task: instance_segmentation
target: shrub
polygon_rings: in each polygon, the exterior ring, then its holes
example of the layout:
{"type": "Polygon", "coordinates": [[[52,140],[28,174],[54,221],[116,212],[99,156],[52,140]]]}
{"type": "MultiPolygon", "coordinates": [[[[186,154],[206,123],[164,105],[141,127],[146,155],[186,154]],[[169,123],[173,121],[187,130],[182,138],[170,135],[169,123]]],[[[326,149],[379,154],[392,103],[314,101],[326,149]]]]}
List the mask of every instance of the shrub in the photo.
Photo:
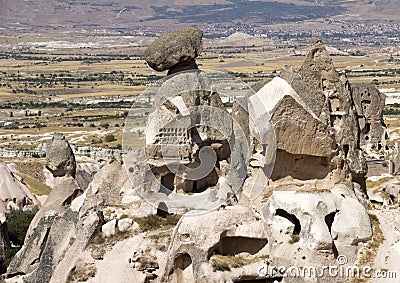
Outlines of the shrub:
{"type": "Polygon", "coordinates": [[[229,256],[215,255],[210,258],[211,267],[212,266],[214,271],[229,271],[233,268],[237,268],[251,263],[256,259],[248,259],[244,258],[241,256],[229,256]]]}
{"type": "Polygon", "coordinates": [[[19,250],[19,248],[11,248],[7,250],[6,250],[5,254],[5,258],[3,263],[0,266],[0,274],[2,274],[6,273],[7,268],[9,265],[12,259],[19,250]]]}
{"type": "Polygon", "coordinates": [[[18,120],[17,122],[14,122],[5,126],[4,125],[4,129],[19,129],[20,124],[19,124],[18,120]]]}
{"type": "Polygon", "coordinates": [[[147,231],[154,230],[161,228],[167,229],[175,227],[181,217],[181,215],[169,215],[164,218],[157,215],[147,215],[149,216],[139,217],[135,217],[133,220],[138,223],[140,227],[143,231],[147,231]]]}
{"type": "Polygon", "coordinates": [[[116,140],[114,135],[112,134],[107,134],[105,137],[105,141],[108,142],[112,142],[116,140]]]}

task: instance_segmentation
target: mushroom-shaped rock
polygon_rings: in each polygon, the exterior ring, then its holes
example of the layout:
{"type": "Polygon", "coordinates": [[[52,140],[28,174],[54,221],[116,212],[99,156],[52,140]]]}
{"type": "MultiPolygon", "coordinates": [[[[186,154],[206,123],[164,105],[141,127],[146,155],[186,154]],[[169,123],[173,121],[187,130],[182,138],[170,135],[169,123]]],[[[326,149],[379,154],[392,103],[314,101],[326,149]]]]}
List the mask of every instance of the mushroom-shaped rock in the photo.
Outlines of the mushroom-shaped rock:
{"type": "Polygon", "coordinates": [[[52,173],[54,177],[61,177],[66,175],[75,176],[76,166],[75,157],[71,148],[68,142],[65,138],[63,134],[59,133],[54,133],[52,141],[47,151],[46,156],[46,168],[52,173]]]}
{"type": "Polygon", "coordinates": [[[147,48],[145,52],[145,58],[150,67],[157,71],[170,70],[169,74],[184,70],[197,69],[197,66],[194,59],[199,56],[202,51],[202,40],[203,32],[196,28],[186,28],[173,32],[164,34],[152,42],[147,48]]]}

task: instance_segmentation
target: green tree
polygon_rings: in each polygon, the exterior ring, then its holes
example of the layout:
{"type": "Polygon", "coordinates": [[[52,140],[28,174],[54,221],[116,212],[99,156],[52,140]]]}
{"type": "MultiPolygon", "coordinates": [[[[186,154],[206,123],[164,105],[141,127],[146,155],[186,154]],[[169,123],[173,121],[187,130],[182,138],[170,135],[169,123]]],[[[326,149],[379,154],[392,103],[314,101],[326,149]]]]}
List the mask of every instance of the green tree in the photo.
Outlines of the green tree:
{"type": "Polygon", "coordinates": [[[28,229],[31,222],[38,210],[37,205],[31,210],[12,210],[6,215],[8,232],[10,241],[14,246],[6,250],[5,255],[6,256],[4,262],[1,263],[0,268],[0,275],[6,272],[7,268],[15,254],[17,253],[22,246],[28,229]]]}
{"type": "Polygon", "coordinates": [[[12,209],[6,216],[9,235],[9,239],[14,245],[21,246],[23,245],[26,233],[33,218],[38,210],[36,206],[33,210],[16,210],[12,209]]]}

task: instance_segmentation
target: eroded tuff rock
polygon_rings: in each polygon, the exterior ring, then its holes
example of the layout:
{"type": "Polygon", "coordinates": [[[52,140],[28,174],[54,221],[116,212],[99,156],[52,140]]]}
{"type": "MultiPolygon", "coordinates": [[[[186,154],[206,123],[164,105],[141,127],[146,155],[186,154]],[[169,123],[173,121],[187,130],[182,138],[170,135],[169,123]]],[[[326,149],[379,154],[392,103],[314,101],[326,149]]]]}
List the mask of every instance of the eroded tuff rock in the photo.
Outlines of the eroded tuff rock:
{"type": "Polygon", "coordinates": [[[332,61],[326,48],[320,40],[314,39],[307,53],[306,58],[299,70],[294,70],[291,68],[287,68],[282,72],[281,77],[287,81],[305,102],[322,121],[331,127],[335,135],[336,142],[342,151],[344,156],[348,160],[348,164],[354,177],[365,176],[367,169],[366,163],[360,147],[360,128],[358,123],[356,111],[352,96],[351,88],[345,73],[340,73],[335,69],[332,61]]]}
{"type": "MultiPolygon", "coordinates": [[[[176,209],[209,209],[223,203],[240,188],[246,173],[246,164],[249,154],[243,144],[247,138],[242,130],[234,127],[232,118],[224,106],[218,93],[208,90],[210,83],[206,75],[200,71],[190,71],[176,74],[165,81],[158,91],[159,96],[155,100],[153,112],[149,116],[146,134],[146,150],[147,164],[129,164],[128,168],[133,172],[139,172],[142,177],[138,176],[132,179],[143,179],[140,191],[152,198],[157,197],[159,203],[163,202],[170,212],[176,209]],[[181,197],[190,195],[190,200],[181,197]]],[[[127,158],[129,163],[132,158],[127,158]]]]}
{"type": "Polygon", "coordinates": [[[6,164],[0,162],[0,177],[1,175],[0,184],[0,199],[5,205],[5,209],[21,209],[28,205],[32,206],[38,204],[38,200],[32,193],[27,186],[22,180],[17,178],[6,164]]]}
{"type": "MultiPolygon", "coordinates": [[[[56,178],[56,184],[47,201],[35,217],[31,224],[23,247],[13,259],[8,269],[7,277],[14,277],[20,274],[24,274],[21,279],[25,282],[67,282],[69,274],[76,266],[81,261],[79,257],[86,249],[95,232],[99,230],[104,221],[101,212],[107,205],[120,203],[119,191],[127,181],[127,176],[120,162],[114,161],[104,166],[95,176],[93,180],[82,195],[78,183],[71,177],[56,178]]],[[[14,282],[10,278],[7,282],[14,282]]]]}
{"type": "MultiPolygon", "coordinates": [[[[83,190],[79,186],[76,180],[68,175],[64,177],[56,178],[52,190],[49,195],[46,201],[40,210],[35,216],[29,229],[34,229],[36,223],[40,220],[41,216],[49,211],[53,211],[59,214],[63,213],[70,205],[73,200],[78,196],[82,194],[83,190]]],[[[29,230],[27,234],[29,235],[29,230]]]]}
{"type": "Polygon", "coordinates": [[[59,261],[69,243],[69,242],[61,241],[66,237],[71,237],[72,230],[70,226],[70,222],[62,220],[53,213],[40,218],[35,230],[28,240],[30,242],[22,248],[13,259],[8,269],[9,275],[18,274],[30,274],[24,277],[24,282],[49,282],[53,272],[55,264],[59,261]],[[44,272],[40,270],[46,270],[44,272]]]}
{"type": "Polygon", "coordinates": [[[263,87],[254,95],[250,97],[250,112],[258,125],[256,126],[261,128],[263,123],[268,122],[263,120],[263,114],[267,111],[272,121],[272,125],[275,131],[275,137],[278,149],[294,154],[318,156],[330,158],[335,154],[336,148],[335,138],[330,132],[328,126],[319,119],[285,80],[277,77],[263,87]]]}
{"type": "Polygon", "coordinates": [[[257,270],[257,266],[260,266],[262,255],[267,255],[266,250],[268,241],[264,224],[250,208],[241,205],[237,205],[226,210],[222,210],[208,213],[205,215],[196,215],[195,211],[187,214],[183,217],[173,233],[172,244],[168,253],[166,267],[159,281],[163,282],[235,282],[244,275],[249,279],[255,279],[258,277],[257,270]],[[213,271],[214,260],[218,259],[223,260],[242,253],[251,255],[252,260],[237,270],[228,273],[223,271],[217,272],[213,271]]]}
{"type": "Polygon", "coordinates": [[[384,149],[386,145],[387,133],[386,125],[383,120],[383,112],[385,105],[385,95],[378,90],[375,85],[364,83],[355,83],[351,85],[352,95],[355,105],[358,117],[360,128],[360,140],[361,146],[365,148],[366,150],[371,149],[378,151],[384,149]]]}
{"type": "Polygon", "coordinates": [[[356,245],[360,242],[369,240],[372,236],[372,232],[368,214],[356,198],[353,192],[344,185],[338,185],[330,190],[298,191],[275,191],[263,207],[263,213],[269,226],[271,227],[268,237],[273,248],[280,248],[276,243],[281,242],[286,237],[292,237],[298,234],[300,243],[313,250],[332,250],[348,245],[356,245]],[[286,218],[288,227],[282,230],[283,225],[275,225],[281,222],[286,218]],[[290,233],[285,233],[285,231],[290,231],[290,233]]]}
{"type": "Polygon", "coordinates": [[[55,177],[61,177],[67,175],[74,177],[75,176],[76,166],[75,157],[70,146],[68,142],[65,138],[63,134],[59,133],[54,133],[52,141],[47,150],[46,157],[46,168],[50,170],[55,177]]]}
{"type": "Polygon", "coordinates": [[[158,71],[170,70],[169,74],[184,70],[197,69],[197,66],[194,59],[199,56],[202,51],[202,40],[203,32],[196,28],[185,28],[185,29],[165,34],[153,41],[148,47],[145,52],[145,58],[150,67],[158,71]]]}
{"type": "MultiPolygon", "coordinates": [[[[300,71],[287,71],[284,79],[276,78],[253,95],[236,101],[231,115],[225,108],[218,94],[212,90],[205,74],[198,70],[176,74],[163,80],[150,115],[145,148],[129,152],[126,159],[127,174],[120,162],[111,161],[100,169],[86,189],[82,190],[85,183],[68,176],[54,178],[55,185],[47,203],[32,224],[24,246],[13,260],[8,271],[9,281],[20,278],[24,282],[59,282],[76,281],[101,282],[131,282],[133,277],[137,282],[240,282],[248,280],[277,280],[281,282],[307,282],[306,278],[288,279],[268,274],[261,276],[258,268],[267,261],[276,266],[308,265],[318,267],[337,264],[335,257],[339,254],[348,256],[350,266],[356,262],[361,243],[370,239],[372,231],[368,214],[357,198],[354,183],[355,177],[363,180],[366,169],[358,135],[358,124],[350,86],[345,76],[336,71],[321,42],[315,41],[300,71]],[[189,176],[192,170],[181,174],[182,168],[197,169],[206,165],[212,170],[198,179],[189,176]],[[172,212],[184,214],[173,229],[168,225],[172,212]],[[202,149],[206,151],[206,159],[200,159],[202,149]],[[67,189],[60,193],[62,182],[67,189]]],[[[338,278],[323,277],[320,282],[335,282],[338,278]]],[[[170,36],[163,48],[173,43],[170,36]]]]}
{"type": "Polygon", "coordinates": [[[270,148],[269,152],[263,153],[264,146],[255,144],[256,153],[252,155],[250,164],[253,169],[253,175],[259,177],[262,171],[256,169],[268,166],[263,160],[269,160],[273,163],[272,170],[268,172],[269,184],[262,189],[266,195],[272,190],[276,190],[282,187],[297,190],[300,183],[303,190],[312,189],[316,186],[323,187],[331,187],[339,183],[346,183],[351,187],[349,167],[342,163],[343,157],[338,149],[335,137],[329,126],[322,122],[288,83],[280,78],[275,78],[249,98],[249,109],[258,129],[263,129],[270,119],[271,126],[274,136],[275,148],[270,148]],[[313,184],[307,182],[311,179],[313,184]]]}
{"type": "Polygon", "coordinates": [[[324,45],[319,40],[314,40],[309,48],[304,61],[299,70],[293,70],[289,65],[281,72],[281,77],[287,81],[305,102],[321,120],[325,122],[329,121],[329,108],[323,88],[323,80],[334,72],[336,72],[333,67],[332,59],[330,57],[324,45]]]}

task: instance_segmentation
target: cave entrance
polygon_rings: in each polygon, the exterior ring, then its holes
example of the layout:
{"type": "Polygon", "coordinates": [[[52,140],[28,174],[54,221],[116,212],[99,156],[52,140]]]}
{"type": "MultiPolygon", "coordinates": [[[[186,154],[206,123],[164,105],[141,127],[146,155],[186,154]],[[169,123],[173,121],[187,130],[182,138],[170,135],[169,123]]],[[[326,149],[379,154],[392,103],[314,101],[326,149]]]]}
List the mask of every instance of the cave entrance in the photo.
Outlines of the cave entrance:
{"type": "Polygon", "coordinates": [[[206,176],[197,180],[192,180],[183,178],[175,174],[164,167],[153,169],[153,174],[160,176],[159,179],[160,185],[160,189],[159,191],[168,195],[172,192],[175,192],[179,194],[186,194],[201,193],[207,190],[216,186],[218,182],[219,178],[218,174],[215,168],[206,176]]]}
{"type": "Polygon", "coordinates": [[[193,269],[192,260],[189,254],[185,253],[184,254],[180,254],[177,258],[176,256],[174,263],[176,272],[176,276],[172,282],[179,283],[193,283],[195,282],[193,273],[193,269]]]}
{"type": "Polygon", "coordinates": [[[221,236],[220,241],[210,249],[208,254],[209,258],[213,255],[216,254],[224,256],[233,256],[237,255],[241,253],[248,253],[254,255],[260,252],[268,243],[268,239],[264,238],[254,238],[237,236],[229,237],[225,236],[225,232],[221,236]]]}
{"type": "Polygon", "coordinates": [[[161,177],[161,184],[162,186],[170,191],[173,191],[175,186],[174,187],[175,175],[176,174],[170,173],[167,174],[161,177]]]}
{"type": "MultiPolygon", "coordinates": [[[[331,213],[330,213],[325,216],[325,222],[328,227],[329,233],[331,234],[332,225],[334,221],[334,219],[338,211],[336,211],[331,213]]],[[[335,258],[337,258],[339,255],[337,248],[333,240],[332,241],[332,251],[333,253],[335,258]]]]}
{"type": "Polygon", "coordinates": [[[278,216],[279,216],[283,217],[287,219],[292,223],[295,225],[293,233],[295,235],[299,235],[301,231],[301,225],[299,220],[295,215],[291,214],[286,211],[282,209],[277,209],[275,214],[278,216]]]}
{"type": "Polygon", "coordinates": [[[330,168],[329,163],[327,157],[319,156],[304,155],[292,154],[287,152],[283,150],[278,149],[276,154],[275,165],[272,173],[271,178],[274,181],[290,176],[295,179],[302,180],[320,179],[324,179],[330,172],[330,168]]]}
{"type": "Polygon", "coordinates": [[[214,169],[205,177],[196,181],[193,181],[193,193],[199,193],[203,192],[209,188],[215,186],[218,182],[218,175],[215,169],[214,169]]]}

